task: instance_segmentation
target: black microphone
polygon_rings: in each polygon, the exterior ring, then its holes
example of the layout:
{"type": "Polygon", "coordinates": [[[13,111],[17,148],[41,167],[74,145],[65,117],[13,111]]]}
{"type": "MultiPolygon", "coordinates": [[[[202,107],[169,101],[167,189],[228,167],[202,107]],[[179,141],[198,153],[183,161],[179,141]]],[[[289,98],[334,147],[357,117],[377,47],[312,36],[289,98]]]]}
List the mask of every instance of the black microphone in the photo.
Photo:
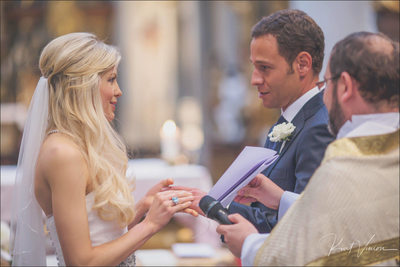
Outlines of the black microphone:
{"type": "Polygon", "coordinates": [[[227,209],[224,208],[220,202],[216,200],[212,197],[208,195],[207,195],[203,197],[202,198],[199,203],[199,206],[208,218],[212,219],[220,223],[221,224],[233,224],[228,218],[229,213],[228,213],[227,209]]]}

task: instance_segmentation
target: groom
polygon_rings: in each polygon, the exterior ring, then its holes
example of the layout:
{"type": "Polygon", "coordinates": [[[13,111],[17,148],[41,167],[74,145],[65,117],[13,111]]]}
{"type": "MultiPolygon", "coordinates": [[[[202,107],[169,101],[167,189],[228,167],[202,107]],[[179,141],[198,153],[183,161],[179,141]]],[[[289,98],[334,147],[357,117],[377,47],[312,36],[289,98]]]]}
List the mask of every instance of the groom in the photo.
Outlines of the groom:
{"type": "MultiPolygon", "coordinates": [[[[324,51],[324,36],[322,31],[312,18],[302,11],[296,10],[282,10],[262,19],[252,28],[252,39],[250,47],[250,59],[254,67],[251,82],[258,90],[260,98],[265,108],[280,108],[282,113],[278,121],[271,129],[264,147],[276,150],[279,154],[279,158],[262,173],[285,191],[301,193],[304,189],[315,170],[320,164],[327,146],[333,139],[327,128],[328,120],[328,114],[323,102],[323,93],[317,85],[323,61],[324,51]],[[277,124],[286,129],[285,135],[290,135],[286,138],[277,136],[277,124]],[[288,127],[287,123],[293,123],[294,131],[288,127]]],[[[268,208],[257,201],[248,206],[233,202],[229,205],[229,213],[239,213],[253,224],[260,233],[269,233],[277,221],[277,210],[268,208]]]]}

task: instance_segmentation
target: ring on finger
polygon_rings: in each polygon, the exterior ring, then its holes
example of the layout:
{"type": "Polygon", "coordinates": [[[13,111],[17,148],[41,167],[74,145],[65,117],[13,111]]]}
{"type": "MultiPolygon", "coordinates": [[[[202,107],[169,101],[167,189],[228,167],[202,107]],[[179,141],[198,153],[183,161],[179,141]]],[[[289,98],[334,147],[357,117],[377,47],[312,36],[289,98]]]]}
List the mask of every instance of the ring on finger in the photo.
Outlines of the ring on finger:
{"type": "Polygon", "coordinates": [[[179,204],[179,198],[175,196],[171,198],[171,199],[174,204],[175,205],[179,204]]]}

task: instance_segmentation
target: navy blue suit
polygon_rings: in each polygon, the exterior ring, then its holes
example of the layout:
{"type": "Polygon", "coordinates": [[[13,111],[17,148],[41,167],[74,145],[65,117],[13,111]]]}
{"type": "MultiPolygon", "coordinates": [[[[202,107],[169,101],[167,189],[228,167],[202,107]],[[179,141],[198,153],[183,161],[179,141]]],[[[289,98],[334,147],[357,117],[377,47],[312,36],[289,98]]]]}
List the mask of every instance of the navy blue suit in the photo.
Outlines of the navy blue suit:
{"type": "MultiPolygon", "coordinates": [[[[299,193],[303,191],[313,173],[320,164],[325,152],[327,145],[335,139],[329,132],[327,127],[329,118],[327,110],[323,102],[323,92],[320,92],[310,99],[300,110],[293,119],[292,122],[296,128],[293,133],[290,140],[286,142],[277,160],[262,173],[268,177],[275,183],[284,190],[299,193]]],[[[261,234],[270,232],[277,222],[277,210],[269,209],[259,202],[255,202],[248,206],[233,202],[229,205],[229,213],[239,213],[253,223],[261,234]]],[[[276,143],[270,141],[268,137],[265,146],[278,151],[281,146],[281,142],[276,143]]]]}

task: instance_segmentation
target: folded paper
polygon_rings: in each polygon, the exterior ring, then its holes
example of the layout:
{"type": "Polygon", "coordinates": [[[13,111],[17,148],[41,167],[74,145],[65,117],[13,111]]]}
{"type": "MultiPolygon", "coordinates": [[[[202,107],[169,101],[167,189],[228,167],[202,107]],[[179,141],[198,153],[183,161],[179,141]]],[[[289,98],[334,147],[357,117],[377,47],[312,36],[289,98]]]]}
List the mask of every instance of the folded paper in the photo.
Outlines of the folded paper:
{"type": "Polygon", "coordinates": [[[209,192],[208,194],[220,202],[226,208],[234,199],[238,191],[249,183],[256,175],[260,173],[273,163],[279,155],[273,150],[261,147],[246,146],[239,155],[219,179],[209,192]]]}

